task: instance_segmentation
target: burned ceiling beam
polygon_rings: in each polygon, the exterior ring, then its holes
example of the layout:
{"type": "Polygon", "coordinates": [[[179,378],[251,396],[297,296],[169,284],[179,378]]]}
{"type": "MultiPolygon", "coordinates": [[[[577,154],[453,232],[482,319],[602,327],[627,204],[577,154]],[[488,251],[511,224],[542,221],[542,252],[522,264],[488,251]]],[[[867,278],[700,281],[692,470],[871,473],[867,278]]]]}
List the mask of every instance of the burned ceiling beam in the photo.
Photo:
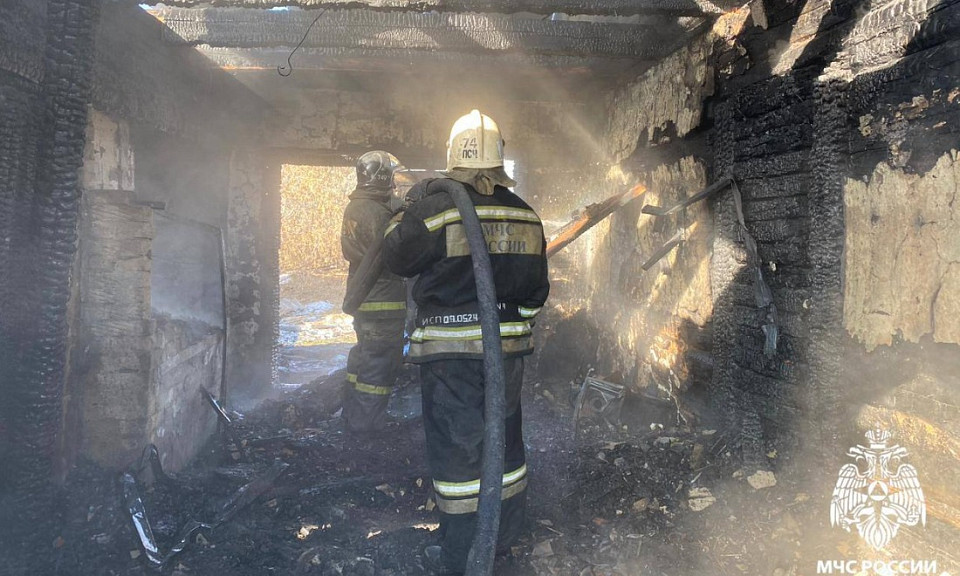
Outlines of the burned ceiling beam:
{"type": "Polygon", "coordinates": [[[649,14],[659,14],[675,16],[692,16],[708,14],[718,14],[738,6],[735,0],[485,0],[164,0],[163,4],[184,7],[206,7],[266,8],[295,7],[306,9],[336,8],[349,9],[362,8],[381,11],[430,11],[464,13],[528,13],[544,15],[555,14],[605,16],[629,16],[649,14]]]}
{"type": "MultiPolygon", "coordinates": [[[[546,73],[554,69],[568,75],[582,73],[589,76],[617,75],[627,67],[637,65],[637,58],[587,58],[563,55],[547,55],[518,53],[498,54],[468,54],[453,52],[428,52],[412,50],[348,48],[309,48],[298,51],[292,58],[293,69],[300,71],[333,72],[338,71],[399,73],[423,71],[426,66],[434,73],[449,73],[464,72],[469,74],[502,72],[506,68],[514,75],[522,73],[546,73]]],[[[245,72],[268,71],[274,74],[278,66],[285,65],[290,52],[288,48],[265,48],[243,49],[214,47],[202,45],[195,48],[219,67],[230,72],[245,72]]]]}
{"type": "Polygon", "coordinates": [[[676,20],[665,19],[657,24],[619,24],[546,20],[475,14],[431,14],[367,11],[330,11],[322,14],[314,26],[309,28],[319,12],[230,9],[193,9],[161,8],[153,11],[154,15],[166,24],[165,37],[170,43],[230,48],[268,48],[296,46],[310,29],[303,43],[304,48],[406,50],[434,52],[499,53],[517,53],[595,57],[654,59],[666,55],[686,33],[676,20]]]}

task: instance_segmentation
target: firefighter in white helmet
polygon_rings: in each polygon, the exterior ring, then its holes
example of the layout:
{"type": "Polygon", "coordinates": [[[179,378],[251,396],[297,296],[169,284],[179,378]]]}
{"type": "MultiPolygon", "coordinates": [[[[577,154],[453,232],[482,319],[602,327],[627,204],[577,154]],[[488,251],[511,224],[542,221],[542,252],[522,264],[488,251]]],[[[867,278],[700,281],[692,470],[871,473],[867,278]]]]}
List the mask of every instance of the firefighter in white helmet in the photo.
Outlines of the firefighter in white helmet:
{"type": "MultiPolygon", "coordinates": [[[[416,327],[410,339],[409,361],[420,365],[423,409],[428,458],[440,513],[442,545],[425,548],[426,562],[446,573],[462,573],[475,530],[481,470],[481,448],[483,440],[484,371],[477,291],[467,240],[458,210],[449,194],[432,192],[429,179],[415,185],[407,195],[411,203],[387,228],[383,254],[386,267],[405,278],[419,275],[412,294],[418,308],[416,327]]],[[[503,169],[503,140],[495,121],[475,110],[455,122],[448,143],[446,177],[465,184],[481,221],[491,261],[498,300],[506,382],[505,450],[499,549],[505,551],[524,525],[527,481],[520,400],[524,356],[532,352],[531,323],[543,305],[549,292],[543,228],[537,213],[508,188],[516,185],[503,169]]]]}

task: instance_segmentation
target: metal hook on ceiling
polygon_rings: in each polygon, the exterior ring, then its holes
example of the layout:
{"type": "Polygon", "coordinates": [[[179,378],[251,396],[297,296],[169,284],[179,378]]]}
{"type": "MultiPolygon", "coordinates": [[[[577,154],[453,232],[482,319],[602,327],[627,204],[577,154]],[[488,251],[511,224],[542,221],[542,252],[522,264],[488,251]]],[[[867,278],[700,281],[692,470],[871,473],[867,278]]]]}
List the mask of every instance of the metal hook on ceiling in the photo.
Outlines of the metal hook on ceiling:
{"type": "Polygon", "coordinates": [[[305,41],[314,25],[327,10],[323,9],[312,22],[308,27],[300,41],[288,56],[286,66],[280,64],[277,68],[278,74],[283,77],[288,77],[293,73],[292,59],[293,55],[299,50],[305,41]]]}

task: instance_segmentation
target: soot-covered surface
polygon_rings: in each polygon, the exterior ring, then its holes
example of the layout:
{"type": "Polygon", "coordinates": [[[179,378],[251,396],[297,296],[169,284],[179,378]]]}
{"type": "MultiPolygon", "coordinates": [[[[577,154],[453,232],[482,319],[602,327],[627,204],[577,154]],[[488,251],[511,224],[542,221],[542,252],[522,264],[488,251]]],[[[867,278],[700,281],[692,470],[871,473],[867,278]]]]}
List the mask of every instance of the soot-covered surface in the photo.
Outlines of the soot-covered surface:
{"type": "MultiPolygon", "coordinates": [[[[827,553],[805,541],[803,532],[819,523],[806,519],[823,516],[822,504],[781,478],[775,487],[753,488],[726,451],[726,440],[720,432],[656,426],[645,420],[625,418],[624,427],[614,431],[582,430],[576,437],[572,428],[571,382],[538,382],[532,373],[525,387],[526,438],[531,476],[528,532],[507,556],[498,558],[495,575],[802,574],[806,558],[827,553]]],[[[168,480],[147,485],[151,472],[141,470],[140,492],[161,553],[169,551],[187,521],[213,522],[240,488],[281,461],[289,465],[258,497],[216,528],[203,530],[189,539],[186,549],[163,567],[163,573],[181,576],[226,573],[237,575],[294,574],[387,576],[425,574],[421,550],[439,539],[419,416],[394,410],[400,418],[380,437],[357,437],[342,433],[336,416],[341,371],[264,404],[232,425],[239,451],[228,433],[215,440],[194,466],[168,480]]],[[[118,475],[82,463],[72,474],[62,495],[59,530],[37,541],[34,574],[152,574],[126,509],[118,475]]],[[[402,406],[418,395],[415,370],[405,371],[393,407],[402,406]]],[[[624,414],[644,414],[628,403],[624,414]]],[[[837,530],[841,546],[847,536],[837,530]]]]}
{"type": "MultiPolygon", "coordinates": [[[[282,379],[273,397],[232,422],[184,472],[157,480],[148,463],[131,465],[161,556],[171,551],[189,521],[220,524],[191,535],[183,552],[168,560],[160,572],[175,576],[300,574],[375,576],[426,575],[421,549],[438,541],[437,516],[425,457],[417,369],[409,365],[402,372],[388,410],[394,420],[383,435],[359,437],[342,432],[338,415],[343,369],[329,374],[328,366],[343,365],[345,341],[335,338],[326,343],[289,341],[281,350],[290,383],[303,376],[311,382],[298,388],[282,379]],[[223,511],[245,485],[249,501],[225,519],[223,511]],[[274,481],[259,481],[282,463],[286,466],[274,481]],[[323,369],[305,368],[304,355],[323,369]]],[[[796,486],[800,478],[778,471],[781,463],[773,452],[766,459],[777,470],[775,486],[755,489],[731,454],[729,439],[710,424],[678,428],[675,409],[641,398],[627,396],[618,428],[573,423],[574,404],[580,376],[553,365],[549,380],[529,369],[524,388],[525,437],[530,473],[528,531],[506,556],[498,558],[494,573],[499,576],[559,575],[594,576],[760,574],[806,574],[813,558],[837,556],[810,535],[827,533],[843,546],[856,546],[852,536],[824,529],[830,486],[811,496],[796,486]]],[[[82,462],[71,474],[59,498],[57,529],[32,543],[30,572],[17,572],[0,560],[0,574],[99,575],[155,574],[128,513],[119,474],[82,462]]],[[[304,302],[338,302],[343,282],[309,276],[284,283],[289,333],[302,335],[311,327],[329,324],[336,306],[300,305],[304,302]]],[[[566,348],[576,358],[579,330],[564,338],[548,314],[537,329],[558,335],[549,345],[566,348]]]]}

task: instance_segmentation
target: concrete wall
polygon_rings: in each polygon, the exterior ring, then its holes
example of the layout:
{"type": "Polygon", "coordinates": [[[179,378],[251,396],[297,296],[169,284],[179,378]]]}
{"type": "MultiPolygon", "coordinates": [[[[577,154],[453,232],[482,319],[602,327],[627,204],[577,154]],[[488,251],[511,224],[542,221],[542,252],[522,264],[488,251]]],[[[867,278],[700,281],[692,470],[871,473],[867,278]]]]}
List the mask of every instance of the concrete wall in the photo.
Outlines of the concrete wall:
{"type": "MultiPolygon", "coordinates": [[[[164,464],[174,471],[187,463],[215,430],[215,418],[199,391],[204,388],[222,397],[223,304],[220,293],[220,228],[226,228],[230,182],[230,147],[239,141],[253,142],[258,133],[262,102],[195,52],[174,50],[160,40],[160,23],[133,4],[108,1],[99,22],[93,78],[93,108],[87,128],[82,182],[86,193],[81,225],[81,247],[71,347],[73,352],[66,423],[71,436],[80,437],[79,446],[68,441],[63,448],[65,459],[70,462],[78,450],[104,465],[123,468],[136,458],[147,443],[156,443],[164,464]]],[[[269,375],[272,345],[257,341],[264,349],[269,375]]]]}
{"type": "Polygon", "coordinates": [[[219,232],[210,226],[166,215],[140,202],[131,188],[135,180],[135,153],[127,123],[93,109],[89,115],[83,177],[84,192],[76,298],[69,406],[79,414],[66,417],[72,432],[80,438],[79,451],[104,466],[123,468],[135,460],[148,442],[158,446],[163,464],[173,471],[185,466],[215,430],[216,420],[200,393],[204,389],[221,395],[223,305],[220,295],[219,232]]]}
{"type": "Polygon", "coordinates": [[[71,387],[81,399],[80,435],[82,452],[101,464],[121,468],[133,461],[143,447],[148,429],[148,418],[156,403],[151,388],[155,365],[152,351],[154,327],[150,310],[150,252],[153,235],[152,209],[132,204],[132,194],[127,191],[86,189],[84,195],[80,235],[79,324],[74,332],[77,345],[74,349],[71,387]]]}
{"type": "Polygon", "coordinates": [[[236,150],[230,159],[229,211],[225,233],[227,244],[226,256],[228,307],[228,338],[227,395],[232,404],[245,407],[256,401],[276,378],[276,359],[279,331],[280,164],[265,163],[263,150],[236,150]]]}

